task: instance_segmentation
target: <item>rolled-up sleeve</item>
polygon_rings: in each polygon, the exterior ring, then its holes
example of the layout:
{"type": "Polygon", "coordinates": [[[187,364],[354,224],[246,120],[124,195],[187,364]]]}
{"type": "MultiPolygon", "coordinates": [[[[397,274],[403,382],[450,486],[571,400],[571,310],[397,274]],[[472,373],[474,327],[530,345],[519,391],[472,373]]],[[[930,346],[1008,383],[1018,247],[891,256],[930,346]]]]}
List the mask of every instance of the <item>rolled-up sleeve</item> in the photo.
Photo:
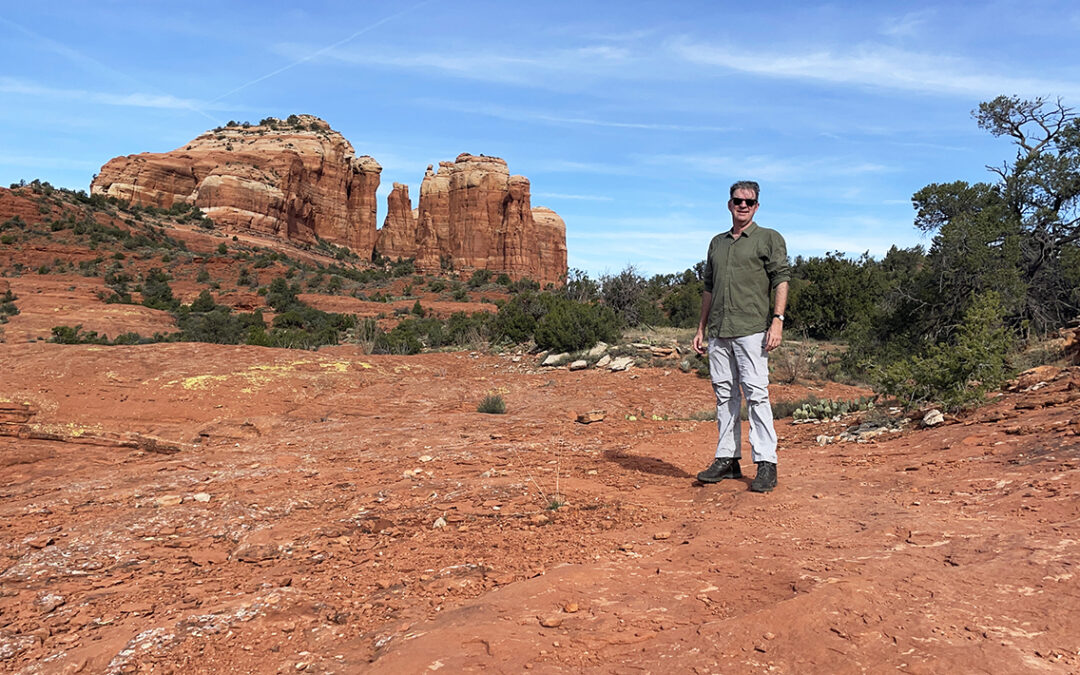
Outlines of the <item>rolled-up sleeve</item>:
{"type": "Polygon", "coordinates": [[[765,266],[770,283],[770,289],[774,289],[781,283],[790,281],[791,276],[790,267],[786,250],[786,242],[779,233],[773,232],[770,243],[768,257],[765,266]]]}

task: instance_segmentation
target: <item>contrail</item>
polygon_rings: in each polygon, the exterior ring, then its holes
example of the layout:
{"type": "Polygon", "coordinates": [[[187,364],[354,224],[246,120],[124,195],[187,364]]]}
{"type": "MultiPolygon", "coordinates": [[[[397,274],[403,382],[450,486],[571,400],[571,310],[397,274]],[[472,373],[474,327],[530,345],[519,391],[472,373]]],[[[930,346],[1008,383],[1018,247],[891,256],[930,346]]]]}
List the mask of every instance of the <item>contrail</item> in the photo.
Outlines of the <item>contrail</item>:
{"type": "Polygon", "coordinates": [[[424,0],[399,12],[386,17],[353,33],[347,37],[320,49],[308,55],[237,87],[213,99],[208,103],[214,103],[303,63],[307,62],[360,36],[388,22],[411,12],[424,5],[429,4],[432,0],[424,0]]]}

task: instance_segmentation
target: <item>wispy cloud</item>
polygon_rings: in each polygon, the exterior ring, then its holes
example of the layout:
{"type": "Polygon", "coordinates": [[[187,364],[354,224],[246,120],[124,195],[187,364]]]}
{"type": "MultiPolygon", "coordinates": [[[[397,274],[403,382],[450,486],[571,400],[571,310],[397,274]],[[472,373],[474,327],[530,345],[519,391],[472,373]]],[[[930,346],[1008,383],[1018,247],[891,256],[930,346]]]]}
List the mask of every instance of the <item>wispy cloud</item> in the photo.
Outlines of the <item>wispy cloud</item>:
{"type": "Polygon", "coordinates": [[[471,115],[479,115],[518,122],[526,121],[563,126],[567,125],[632,130],[688,132],[694,133],[735,131],[738,127],[705,125],[694,125],[607,119],[593,115],[558,115],[542,111],[490,105],[479,106],[452,101],[429,99],[418,99],[417,103],[442,110],[448,110],[471,115]]]}
{"type": "Polygon", "coordinates": [[[24,168],[78,170],[90,170],[95,171],[102,166],[100,162],[62,157],[21,155],[23,156],[4,155],[0,160],[0,166],[8,166],[24,168]]]}
{"type": "MultiPolygon", "coordinates": [[[[644,61],[628,48],[607,44],[586,44],[578,46],[558,48],[529,48],[517,45],[492,47],[487,49],[448,49],[437,52],[410,51],[406,53],[396,52],[392,48],[344,47],[318,52],[319,59],[367,68],[378,66],[424,72],[431,74],[485,82],[538,88],[573,89],[585,87],[600,77],[628,79],[638,77],[641,69],[632,67],[644,61]]],[[[288,57],[310,53],[309,45],[282,43],[274,48],[288,57]]]]}
{"type": "Polygon", "coordinates": [[[781,159],[765,155],[730,156],[701,154],[668,154],[642,157],[641,162],[689,168],[692,172],[723,176],[754,176],[758,179],[779,182],[802,181],[812,178],[864,175],[889,171],[890,167],[870,162],[856,161],[852,162],[839,158],[817,158],[811,159],[795,157],[781,159]]]}
{"type": "Polygon", "coordinates": [[[854,86],[880,87],[931,94],[956,95],[968,97],[987,97],[1006,92],[1024,95],[1045,95],[1051,91],[1071,99],[1080,95],[1080,81],[1042,79],[1037,76],[1014,76],[1000,72],[989,64],[937,53],[915,52],[877,44],[867,44],[844,50],[821,49],[812,51],[769,52],[730,45],[698,42],[681,38],[670,42],[672,52],[689,63],[722,68],[764,76],[854,86]]]}
{"type": "Polygon", "coordinates": [[[534,200],[538,198],[545,199],[588,201],[607,202],[612,201],[613,197],[602,195],[591,195],[571,194],[559,193],[541,192],[532,194],[534,200]]]}
{"type": "Polygon", "coordinates": [[[63,89],[48,87],[7,77],[0,77],[0,93],[12,94],[107,105],[132,107],[183,110],[200,110],[238,111],[237,106],[229,106],[167,95],[138,92],[125,94],[105,92],[98,92],[79,89],[63,89]]]}
{"type": "Polygon", "coordinates": [[[929,9],[906,13],[899,17],[887,17],[881,29],[882,34],[892,37],[909,37],[918,34],[924,27],[936,14],[935,10],[929,9]]]}

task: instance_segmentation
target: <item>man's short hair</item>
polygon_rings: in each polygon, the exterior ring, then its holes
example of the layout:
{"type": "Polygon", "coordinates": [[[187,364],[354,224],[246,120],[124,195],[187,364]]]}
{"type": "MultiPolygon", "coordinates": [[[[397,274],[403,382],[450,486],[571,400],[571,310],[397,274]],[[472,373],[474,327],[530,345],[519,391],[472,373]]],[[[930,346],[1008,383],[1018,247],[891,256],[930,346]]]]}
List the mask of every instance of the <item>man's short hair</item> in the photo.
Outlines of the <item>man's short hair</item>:
{"type": "Polygon", "coordinates": [[[759,184],[754,181],[738,181],[731,185],[729,193],[729,197],[734,197],[734,193],[738,190],[742,189],[747,190],[752,190],[755,196],[755,200],[759,198],[760,194],[759,184]]]}

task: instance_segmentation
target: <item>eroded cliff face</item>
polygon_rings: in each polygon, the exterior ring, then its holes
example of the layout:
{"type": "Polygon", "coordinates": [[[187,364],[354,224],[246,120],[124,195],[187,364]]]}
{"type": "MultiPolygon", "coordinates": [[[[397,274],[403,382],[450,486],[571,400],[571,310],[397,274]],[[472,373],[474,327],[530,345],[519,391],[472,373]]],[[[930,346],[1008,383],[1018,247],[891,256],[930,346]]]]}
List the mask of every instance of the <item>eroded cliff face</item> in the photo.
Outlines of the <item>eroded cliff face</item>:
{"type": "Polygon", "coordinates": [[[378,246],[379,252],[389,256],[414,257],[418,270],[438,272],[444,261],[451,261],[457,270],[486,269],[506,273],[514,278],[528,277],[543,284],[560,282],[566,274],[565,224],[549,209],[532,209],[530,201],[530,183],[524,176],[511,176],[504,159],[463,153],[453,162],[440,162],[437,172],[429,166],[420,188],[419,204],[414,217],[408,202],[407,188],[399,192],[397,185],[388,199],[388,214],[378,246]],[[409,243],[400,234],[414,229],[416,237],[409,243]]]}
{"type": "Polygon", "coordinates": [[[90,191],[133,203],[168,208],[177,202],[194,204],[222,228],[241,228],[302,243],[313,243],[318,239],[345,246],[366,260],[375,251],[391,258],[414,258],[418,270],[438,273],[450,265],[462,273],[482,268],[505,273],[516,279],[527,277],[544,284],[561,282],[567,272],[565,225],[552,210],[531,208],[529,179],[510,175],[504,159],[463,153],[452,162],[440,162],[437,170],[429,166],[420,186],[418,206],[414,211],[407,186],[396,182],[388,198],[388,210],[381,230],[376,229],[376,194],[382,168],[371,156],[356,156],[350,142],[317,117],[302,115],[283,121],[269,118],[259,125],[233,125],[204,133],[183,147],[168,153],[145,153],[111,159],[93,180],[90,191]]]}
{"type": "Polygon", "coordinates": [[[317,238],[348,247],[362,257],[370,257],[376,241],[376,191],[379,185],[381,166],[369,156],[357,157],[351,144],[325,122],[313,116],[300,115],[287,122],[278,120],[248,127],[236,125],[204,133],[183,147],[168,153],[144,153],[111,159],[91,183],[91,193],[114,197],[134,203],[168,208],[177,201],[196,205],[217,224],[227,227],[245,228],[299,242],[313,243],[317,238]]]}

